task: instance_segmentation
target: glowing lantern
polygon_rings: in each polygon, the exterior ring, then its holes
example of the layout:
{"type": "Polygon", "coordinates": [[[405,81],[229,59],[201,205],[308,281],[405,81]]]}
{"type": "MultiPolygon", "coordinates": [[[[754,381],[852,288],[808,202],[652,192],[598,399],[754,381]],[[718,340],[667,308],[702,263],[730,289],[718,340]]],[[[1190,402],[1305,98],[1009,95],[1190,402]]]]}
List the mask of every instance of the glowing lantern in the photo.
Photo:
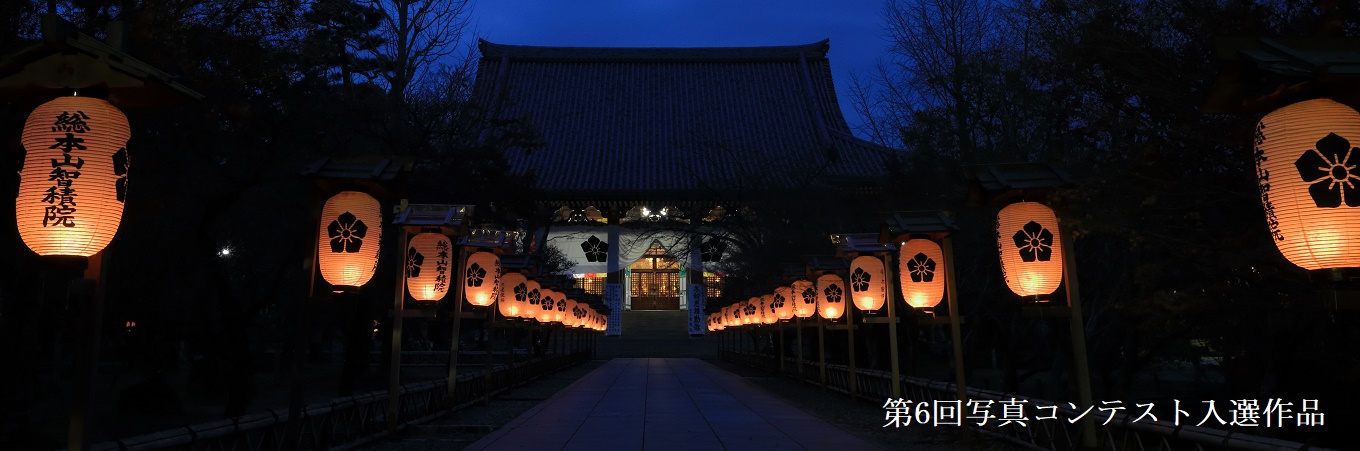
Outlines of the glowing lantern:
{"type": "Polygon", "coordinates": [[[1255,149],[1259,188],[1268,226],[1278,249],[1291,263],[1309,270],[1332,268],[1360,267],[1360,148],[1360,113],[1344,105],[1328,99],[1317,99],[1296,103],[1276,110],[1265,116],[1258,124],[1255,149]]]}
{"type": "Polygon", "coordinates": [[[568,304],[568,300],[565,296],[565,293],[557,293],[556,301],[553,313],[552,321],[558,323],[564,323],[567,316],[568,304]]]}
{"type": "Polygon", "coordinates": [[[777,287],[773,294],[772,299],[772,308],[778,320],[786,320],[791,319],[794,315],[794,308],[796,301],[791,288],[787,286],[777,287]]]}
{"type": "Polygon", "coordinates": [[[757,324],[760,322],[758,302],[759,304],[759,298],[754,297],[742,303],[742,324],[757,324]]]}
{"type": "Polygon", "coordinates": [[[572,327],[576,325],[576,315],[577,301],[570,299],[565,299],[559,303],[559,308],[555,320],[562,323],[567,326],[572,327]]]}
{"type": "Polygon", "coordinates": [[[542,291],[540,284],[536,281],[528,279],[525,283],[527,291],[526,302],[518,317],[529,319],[536,319],[538,313],[541,309],[542,291]]]}
{"type": "Polygon", "coordinates": [[[326,281],[340,289],[356,289],[369,281],[375,271],[378,259],[382,220],[380,203],[367,193],[354,191],[343,191],[328,199],[322,209],[319,236],[320,243],[319,256],[319,270],[326,281]]]}
{"type": "Polygon", "coordinates": [[[840,276],[833,274],[826,274],[819,277],[816,285],[818,310],[820,315],[825,319],[834,320],[839,318],[845,311],[844,297],[845,293],[845,289],[843,280],[840,276]]]}
{"type": "Polygon", "coordinates": [[[502,292],[499,298],[498,308],[502,316],[509,318],[513,318],[520,317],[526,309],[528,298],[528,281],[526,277],[519,273],[510,272],[501,277],[502,292]]]}
{"type": "Polygon", "coordinates": [[[500,290],[500,262],[498,257],[490,252],[477,252],[468,256],[465,266],[464,279],[465,296],[469,303],[476,306],[488,306],[495,302],[500,290]]]}
{"type": "Polygon", "coordinates": [[[899,280],[902,294],[907,304],[914,308],[930,311],[942,300],[945,290],[945,268],[943,251],[939,244],[931,240],[918,238],[906,241],[900,248],[899,257],[899,280]]]}
{"type": "Polygon", "coordinates": [[[17,228],[24,243],[38,255],[91,256],[107,246],[119,226],[126,196],[128,156],[125,146],[131,135],[126,117],[115,107],[104,100],[75,96],[58,98],[39,106],[30,113],[22,131],[21,142],[26,153],[19,174],[20,181],[16,199],[17,228]]]}
{"type": "Polygon", "coordinates": [[[591,311],[588,305],[573,300],[574,305],[569,304],[569,307],[573,313],[574,319],[572,326],[575,327],[582,327],[587,325],[591,311]]]}
{"type": "Polygon", "coordinates": [[[997,215],[997,239],[1002,272],[1007,284],[1012,291],[1021,296],[1043,296],[1051,294],[1056,290],[1062,280],[1062,250],[1061,237],[1056,216],[1049,207],[1034,202],[1020,202],[1006,206],[997,215]]]}
{"type": "Polygon", "coordinates": [[[775,300],[773,294],[766,294],[760,297],[761,311],[760,322],[764,324],[772,324],[778,321],[778,317],[775,311],[775,300]]]}
{"type": "Polygon", "coordinates": [[[874,256],[859,256],[852,260],[850,268],[850,281],[851,295],[855,305],[862,311],[873,311],[883,306],[885,301],[886,285],[885,267],[882,260],[874,256]]]}
{"type": "Polygon", "coordinates": [[[533,316],[541,323],[552,323],[555,317],[556,304],[559,294],[553,290],[544,288],[539,290],[541,294],[540,307],[533,316]]]}
{"type": "Polygon", "coordinates": [[[800,318],[808,318],[817,312],[817,293],[816,288],[812,282],[805,280],[799,280],[792,283],[790,289],[794,307],[794,315],[800,318]]]}
{"type": "Polygon", "coordinates": [[[406,254],[406,282],[409,294],[418,301],[431,302],[441,300],[448,291],[450,277],[452,241],[446,236],[438,233],[419,233],[410,240],[406,254]]]}

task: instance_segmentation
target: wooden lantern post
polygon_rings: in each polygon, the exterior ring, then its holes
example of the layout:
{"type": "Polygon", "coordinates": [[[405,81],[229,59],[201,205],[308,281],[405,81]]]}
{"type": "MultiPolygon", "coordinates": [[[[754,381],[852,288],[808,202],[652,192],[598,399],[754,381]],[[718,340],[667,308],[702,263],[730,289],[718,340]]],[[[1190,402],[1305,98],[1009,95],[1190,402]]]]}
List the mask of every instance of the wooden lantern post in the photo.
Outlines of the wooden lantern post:
{"type": "MultiPolygon", "coordinates": [[[[813,258],[808,265],[809,277],[815,277],[818,300],[819,317],[825,326],[819,329],[836,330],[847,330],[847,364],[849,373],[848,384],[848,392],[853,400],[857,395],[857,383],[855,375],[857,371],[855,356],[853,310],[849,305],[848,299],[849,291],[842,276],[837,273],[844,273],[849,265],[842,259],[825,259],[813,258]],[[845,324],[834,324],[834,321],[842,316],[846,317],[845,324]]],[[[821,364],[823,387],[826,383],[825,364],[824,337],[819,336],[822,357],[821,364]]]]}
{"type": "Polygon", "coordinates": [[[400,376],[402,336],[405,301],[409,285],[410,296],[418,301],[437,302],[443,299],[450,284],[457,284],[459,280],[449,276],[450,269],[456,273],[456,265],[461,265],[461,258],[451,262],[453,248],[449,236],[461,236],[467,233],[466,222],[474,207],[470,205],[430,204],[411,204],[399,213],[393,224],[399,227],[397,243],[402,245],[402,262],[399,266],[392,315],[388,398],[387,429],[389,436],[393,436],[401,422],[401,393],[400,376]],[[407,243],[407,235],[412,233],[418,234],[407,243]]]}
{"type": "Polygon", "coordinates": [[[68,448],[75,451],[88,450],[90,406],[99,354],[103,307],[104,273],[109,258],[106,248],[116,234],[126,196],[129,164],[126,146],[131,130],[119,107],[165,107],[187,100],[199,100],[204,96],[176,82],[173,77],[122,52],[123,20],[110,21],[104,42],[78,32],[75,26],[60,18],[53,6],[43,18],[41,41],[0,58],[0,97],[16,105],[35,106],[20,137],[26,153],[16,204],[16,225],[26,246],[45,259],[55,286],[67,292],[66,304],[73,310],[73,390],[69,402],[68,448]]]}
{"type": "MultiPolygon", "coordinates": [[[[1056,290],[1060,281],[1066,285],[1066,306],[1034,308],[1044,317],[1049,311],[1068,318],[1073,352],[1073,372],[1079,404],[1093,406],[1084,323],[1076,269],[1074,247],[1069,233],[1064,233],[1058,228],[1057,215],[1049,207],[1032,201],[1044,198],[1053,190],[1076,186],[1069,175],[1043,162],[1009,164],[964,166],[963,171],[970,188],[969,203],[975,205],[1006,206],[998,213],[997,228],[999,255],[1008,287],[1022,297],[1039,300],[1056,290]],[[1062,280],[1054,281],[1055,275],[1062,280]]],[[[1081,448],[1093,449],[1098,445],[1094,421],[1089,416],[1082,419],[1081,448]]]]}
{"type": "MultiPolygon", "coordinates": [[[[519,236],[517,232],[487,229],[470,229],[462,242],[465,250],[472,249],[477,251],[467,256],[464,264],[459,285],[464,291],[462,297],[457,298],[460,310],[464,300],[472,305],[487,307],[483,325],[486,337],[483,402],[489,402],[492,386],[493,360],[492,356],[493,348],[492,336],[494,332],[497,309],[490,306],[496,302],[501,293],[500,280],[500,256],[512,250],[519,236]]],[[[449,384],[453,385],[456,381],[451,376],[449,384]]],[[[452,341],[457,342],[458,338],[455,334],[452,341]]],[[[461,310],[458,315],[461,319],[461,310]]]]}
{"type": "Polygon", "coordinates": [[[851,268],[850,294],[855,298],[852,302],[857,308],[869,312],[886,305],[886,315],[882,317],[865,317],[865,323],[887,323],[889,340],[890,365],[892,382],[891,395],[895,399],[901,396],[901,383],[900,362],[897,335],[897,319],[895,301],[893,303],[892,284],[888,283],[887,268],[891,266],[891,259],[896,247],[890,243],[879,243],[877,232],[872,234],[841,234],[832,236],[833,244],[837,244],[837,253],[842,257],[850,260],[851,268]]]}
{"type": "MultiPolygon", "coordinates": [[[[955,386],[955,397],[963,403],[968,404],[961,327],[963,319],[959,311],[959,298],[956,285],[951,233],[957,230],[955,223],[945,212],[933,211],[917,212],[898,212],[891,215],[881,229],[879,241],[900,245],[899,281],[904,301],[912,308],[920,309],[933,316],[927,320],[929,324],[937,324],[941,318],[935,317],[934,308],[944,295],[948,295],[948,321],[953,351],[955,386]]],[[[963,428],[965,439],[971,439],[972,432],[966,423],[963,428]]]]}

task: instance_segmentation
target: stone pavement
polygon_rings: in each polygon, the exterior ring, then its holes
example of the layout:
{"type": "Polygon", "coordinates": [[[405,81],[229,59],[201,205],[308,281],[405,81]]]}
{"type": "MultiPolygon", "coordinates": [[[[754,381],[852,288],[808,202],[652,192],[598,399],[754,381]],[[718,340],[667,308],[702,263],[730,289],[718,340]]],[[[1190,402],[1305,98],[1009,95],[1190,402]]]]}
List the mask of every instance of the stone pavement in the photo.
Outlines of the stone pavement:
{"type": "Polygon", "coordinates": [[[763,450],[767,449],[848,450],[881,448],[769,394],[737,376],[697,359],[638,358],[612,360],[465,449],[472,450],[538,449],[625,450],[763,450]]]}

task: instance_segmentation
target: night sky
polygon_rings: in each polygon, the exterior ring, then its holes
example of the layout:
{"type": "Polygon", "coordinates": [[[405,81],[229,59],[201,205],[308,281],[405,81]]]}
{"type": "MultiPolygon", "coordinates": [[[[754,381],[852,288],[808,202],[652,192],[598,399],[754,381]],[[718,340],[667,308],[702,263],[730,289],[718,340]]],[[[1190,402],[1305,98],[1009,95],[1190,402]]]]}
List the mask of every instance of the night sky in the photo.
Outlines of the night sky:
{"type": "Polygon", "coordinates": [[[794,45],[811,43],[829,38],[831,46],[828,56],[831,61],[838,99],[847,120],[853,129],[860,121],[850,107],[848,88],[852,72],[863,77],[871,74],[873,64],[889,45],[883,37],[882,0],[703,0],[681,1],[642,0],[608,0],[579,2],[555,0],[491,0],[477,2],[473,14],[477,36],[495,43],[523,45],[601,47],[716,47],[794,45]]]}

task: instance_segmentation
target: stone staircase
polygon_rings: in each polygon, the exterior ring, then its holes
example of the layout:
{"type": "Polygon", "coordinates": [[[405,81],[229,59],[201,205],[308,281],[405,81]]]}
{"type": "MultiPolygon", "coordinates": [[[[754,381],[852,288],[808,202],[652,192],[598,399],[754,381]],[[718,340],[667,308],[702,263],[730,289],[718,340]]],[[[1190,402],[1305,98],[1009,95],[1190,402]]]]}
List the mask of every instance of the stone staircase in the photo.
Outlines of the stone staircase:
{"type": "Polygon", "coordinates": [[[622,328],[620,337],[602,337],[597,340],[596,359],[621,358],[666,357],[676,358],[682,357],[716,359],[718,341],[715,337],[709,336],[689,337],[687,329],[687,310],[671,310],[669,311],[624,311],[621,315],[622,328]]]}

